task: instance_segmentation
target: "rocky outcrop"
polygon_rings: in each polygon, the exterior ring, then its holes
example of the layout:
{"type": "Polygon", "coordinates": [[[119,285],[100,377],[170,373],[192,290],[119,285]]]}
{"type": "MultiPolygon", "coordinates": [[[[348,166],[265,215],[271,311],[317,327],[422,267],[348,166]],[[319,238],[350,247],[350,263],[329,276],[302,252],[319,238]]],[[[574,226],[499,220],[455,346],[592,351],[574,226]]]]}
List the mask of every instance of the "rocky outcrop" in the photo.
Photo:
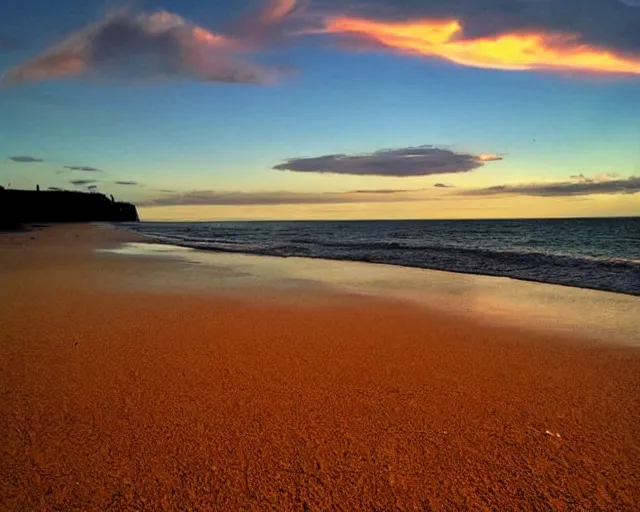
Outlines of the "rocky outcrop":
{"type": "Polygon", "coordinates": [[[87,222],[134,222],[139,221],[137,209],[133,204],[115,201],[102,194],[67,191],[42,191],[8,190],[0,188],[0,228],[16,228],[23,224],[34,223],[87,222]]]}

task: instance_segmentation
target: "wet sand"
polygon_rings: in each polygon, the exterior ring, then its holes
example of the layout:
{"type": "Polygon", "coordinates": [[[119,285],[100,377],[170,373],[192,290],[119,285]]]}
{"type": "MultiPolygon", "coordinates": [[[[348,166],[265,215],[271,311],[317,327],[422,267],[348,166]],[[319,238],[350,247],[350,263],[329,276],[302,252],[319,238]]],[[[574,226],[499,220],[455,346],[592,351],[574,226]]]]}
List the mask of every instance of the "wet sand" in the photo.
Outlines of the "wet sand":
{"type": "Polygon", "coordinates": [[[114,230],[82,225],[57,227],[31,233],[0,235],[0,510],[599,510],[631,511],[640,509],[640,349],[607,343],[582,343],[579,338],[484,324],[399,301],[339,294],[324,289],[268,290],[247,287],[227,294],[224,289],[139,286],[141,276],[172,275],[188,263],[171,260],[117,257],[93,251],[137,238],[114,230]]]}

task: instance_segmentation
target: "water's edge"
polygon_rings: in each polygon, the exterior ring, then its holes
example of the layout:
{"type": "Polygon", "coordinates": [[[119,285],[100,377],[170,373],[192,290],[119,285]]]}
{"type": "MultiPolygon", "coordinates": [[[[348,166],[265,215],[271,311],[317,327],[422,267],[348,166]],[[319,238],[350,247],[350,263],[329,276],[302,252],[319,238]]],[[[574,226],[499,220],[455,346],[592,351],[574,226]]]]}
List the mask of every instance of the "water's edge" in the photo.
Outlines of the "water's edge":
{"type": "Polygon", "coordinates": [[[118,228],[137,235],[153,243],[190,249],[210,253],[233,254],[243,254],[261,257],[278,258],[282,259],[293,258],[333,261],[355,262],[368,264],[442,272],[461,275],[495,277],[525,282],[535,283],[611,293],[636,297],[640,297],[640,292],[629,291],[585,284],[579,284],[517,276],[496,272],[476,272],[460,270],[436,266],[426,266],[422,264],[415,264],[377,260],[373,258],[365,259],[323,255],[321,256],[292,254],[283,254],[262,250],[244,250],[240,248],[229,248],[211,247],[206,241],[185,241],[171,237],[147,233],[133,229],[129,226],[119,224],[118,228]]]}

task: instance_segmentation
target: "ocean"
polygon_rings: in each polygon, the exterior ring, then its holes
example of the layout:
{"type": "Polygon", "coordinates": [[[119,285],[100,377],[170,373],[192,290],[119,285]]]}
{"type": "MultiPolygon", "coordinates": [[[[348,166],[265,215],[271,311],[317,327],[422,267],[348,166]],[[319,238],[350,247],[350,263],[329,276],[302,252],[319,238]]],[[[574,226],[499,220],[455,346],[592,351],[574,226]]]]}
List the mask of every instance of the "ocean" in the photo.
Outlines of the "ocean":
{"type": "Polygon", "coordinates": [[[146,222],[127,225],[131,230],[153,238],[158,242],[211,251],[245,253],[283,257],[305,257],[368,262],[482,275],[503,276],[518,279],[640,295],[640,217],[624,218],[517,220],[297,221],[211,222],[166,223],[146,222]]]}

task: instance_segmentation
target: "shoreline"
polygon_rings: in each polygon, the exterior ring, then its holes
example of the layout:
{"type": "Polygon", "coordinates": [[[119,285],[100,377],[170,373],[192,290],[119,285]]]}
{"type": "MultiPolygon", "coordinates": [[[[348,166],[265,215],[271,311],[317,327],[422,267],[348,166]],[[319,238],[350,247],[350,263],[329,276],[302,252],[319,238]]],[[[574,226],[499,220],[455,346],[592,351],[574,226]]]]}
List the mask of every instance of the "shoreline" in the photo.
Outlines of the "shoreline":
{"type": "MultiPolygon", "coordinates": [[[[449,265],[417,263],[404,259],[398,260],[387,257],[373,257],[343,256],[326,254],[310,255],[294,251],[289,254],[281,254],[268,248],[251,250],[241,245],[237,248],[223,248],[212,246],[213,241],[183,240],[159,233],[139,231],[132,227],[121,227],[158,243],[217,253],[242,254],[280,258],[304,258],[348,262],[356,262],[419,269],[430,271],[445,272],[475,276],[482,276],[504,278],[521,281],[621,294],[640,298],[640,290],[637,285],[619,283],[612,281],[605,284],[594,284],[584,279],[584,272],[581,280],[564,280],[553,276],[544,278],[524,275],[514,267],[488,272],[484,269],[459,268],[449,265]]],[[[560,254],[541,252],[526,252],[501,250],[496,253],[506,257],[528,257],[559,258],[561,266],[563,259],[573,260],[579,264],[608,265],[638,265],[640,260],[620,258],[608,258],[583,255],[560,254]]],[[[486,252],[486,249],[469,249],[450,247],[446,250],[453,251],[486,252]]],[[[619,217],[618,220],[636,220],[636,217],[619,217]]],[[[527,267],[538,262],[523,262],[521,266],[527,267]]],[[[604,269],[591,269],[596,274],[604,269]]],[[[552,219],[551,220],[565,221],[568,219],[552,219]]],[[[162,225],[167,223],[159,222],[157,224],[162,225]]],[[[264,221],[269,224],[274,222],[264,221]]]]}
{"type": "MultiPolygon", "coordinates": [[[[0,388],[0,508],[11,510],[113,509],[166,510],[357,510],[637,510],[640,503],[640,405],[637,398],[640,352],[637,347],[603,343],[580,343],[581,334],[566,338],[550,329],[534,333],[508,326],[485,325],[421,305],[382,296],[351,293],[334,285],[346,278],[383,288],[403,272],[386,270],[385,279],[364,264],[279,262],[236,257],[188,259],[117,254],[123,244],[140,242],[140,237],[105,226],[74,225],[0,237],[0,388]]],[[[477,303],[479,308],[498,307],[496,295],[478,295],[487,280],[453,277],[452,295],[445,300],[439,279],[431,283],[444,307],[477,303]],[[458,287],[475,280],[478,288],[458,287]]]]}
{"type": "MultiPolygon", "coordinates": [[[[616,342],[623,345],[640,346],[640,327],[636,319],[640,317],[640,298],[635,295],[498,276],[447,271],[360,261],[290,256],[286,257],[237,252],[215,251],[166,242],[158,243],[154,237],[129,231],[123,232],[141,236],[140,242],[125,243],[119,248],[105,252],[135,258],[170,259],[196,263],[201,271],[215,267],[224,269],[225,273],[234,274],[237,262],[243,262],[243,273],[252,273],[253,279],[247,286],[278,287],[278,283],[263,274],[276,270],[281,281],[293,281],[304,289],[323,289],[328,293],[347,294],[353,298],[374,297],[383,300],[395,300],[419,306],[431,312],[436,311],[453,319],[471,320],[482,325],[510,327],[544,334],[547,330],[567,338],[575,338],[575,330],[581,331],[578,337],[597,342],[607,337],[609,343],[616,342]],[[462,311],[454,301],[465,300],[462,311]],[[330,277],[337,272],[338,279],[330,277]],[[376,281],[373,286],[366,281],[376,281]],[[552,311],[549,302],[557,311],[552,311]]],[[[172,281],[171,286],[193,290],[198,289],[223,290],[215,281],[215,271],[200,283],[193,284],[194,279],[172,281]]],[[[224,282],[228,289],[236,289],[237,285],[229,280],[224,282]]]]}
{"type": "MultiPolygon", "coordinates": [[[[629,292],[592,287],[561,283],[550,282],[546,281],[506,275],[502,274],[494,274],[478,273],[431,267],[422,267],[417,265],[413,265],[342,258],[315,257],[313,256],[279,255],[253,252],[213,249],[178,243],[159,236],[138,233],[134,231],[130,231],[158,244],[214,253],[229,254],[238,254],[269,258],[278,258],[287,259],[292,258],[309,259],[329,261],[358,263],[374,265],[379,265],[422,270],[427,271],[457,274],[472,276],[489,277],[514,280],[523,282],[565,287],[586,290],[624,295],[636,297],[640,297],[640,293],[629,292]]],[[[118,228],[126,231],[126,228],[118,228]]]]}

